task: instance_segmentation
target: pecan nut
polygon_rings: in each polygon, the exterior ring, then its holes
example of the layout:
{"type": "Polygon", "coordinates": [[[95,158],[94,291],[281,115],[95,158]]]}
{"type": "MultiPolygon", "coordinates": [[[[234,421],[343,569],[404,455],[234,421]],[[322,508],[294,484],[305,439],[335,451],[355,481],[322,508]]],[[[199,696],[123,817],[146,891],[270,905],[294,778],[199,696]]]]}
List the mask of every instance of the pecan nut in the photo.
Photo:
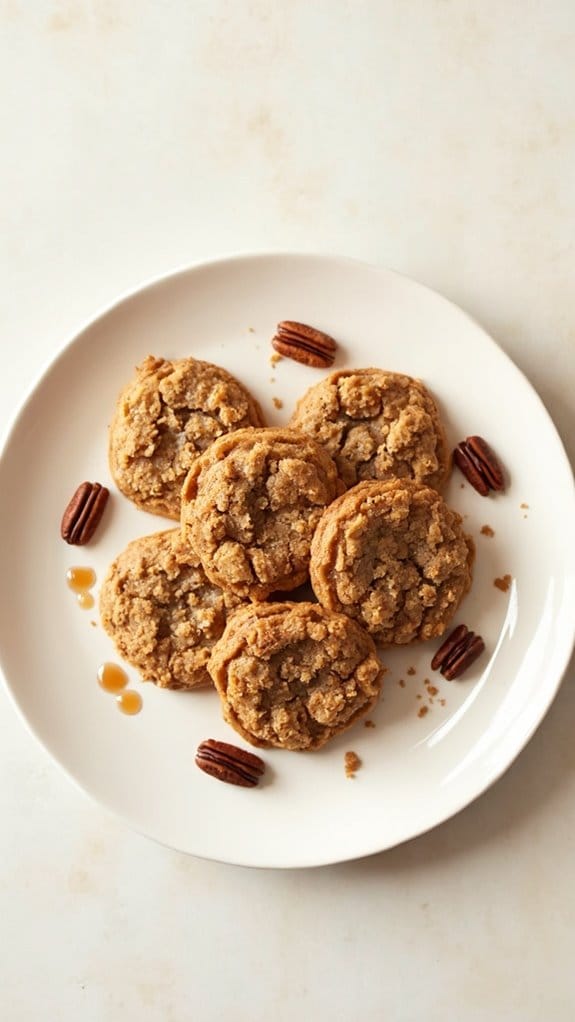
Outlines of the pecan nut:
{"type": "Polygon", "coordinates": [[[453,453],[454,461],[470,483],[483,496],[487,496],[490,490],[503,491],[505,487],[503,471],[497,457],[484,439],[479,436],[470,436],[458,444],[453,453]]]}
{"type": "Polygon", "coordinates": [[[195,763],[204,772],[224,782],[245,787],[254,787],[258,785],[259,781],[265,770],[265,763],[256,755],[227,743],[212,739],[208,739],[199,744],[195,758],[195,763]]]}
{"type": "Polygon", "coordinates": [[[280,354],[309,367],[324,368],[330,367],[334,361],[337,344],[328,334],[308,325],[292,321],[283,321],[278,324],[275,335],[272,340],[272,346],[280,354]]]}
{"type": "Polygon", "coordinates": [[[464,625],[460,625],[452,632],[436,652],[431,662],[432,670],[438,670],[448,680],[453,680],[461,676],[481,654],[485,648],[482,638],[471,631],[464,625]]]}
{"type": "Polygon", "coordinates": [[[99,483],[83,482],[77,489],[67,506],[61,521],[61,536],[68,543],[74,545],[84,545],[91,539],[102,518],[109,495],[108,489],[99,483]]]}

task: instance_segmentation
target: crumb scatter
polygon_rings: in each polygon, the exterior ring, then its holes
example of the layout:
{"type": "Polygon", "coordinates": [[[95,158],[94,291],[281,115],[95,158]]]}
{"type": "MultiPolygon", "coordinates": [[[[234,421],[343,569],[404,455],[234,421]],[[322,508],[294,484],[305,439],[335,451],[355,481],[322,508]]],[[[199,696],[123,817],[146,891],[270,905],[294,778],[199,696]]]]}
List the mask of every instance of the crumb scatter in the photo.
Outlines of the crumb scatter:
{"type": "Polygon", "coordinates": [[[359,756],[353,751],[347,751],[344,757],[345,771],[347,778],[354,778],[356,773],[362,765],[362,762],[359,756]]]}
{"type": "Polygon", "coordinates": [[[509,590],[512,581],[512,577],[510,574],[506,574],[501,577],[498,577],[493,580],[493,585],[501,591],[505,593],[509,590]]]}

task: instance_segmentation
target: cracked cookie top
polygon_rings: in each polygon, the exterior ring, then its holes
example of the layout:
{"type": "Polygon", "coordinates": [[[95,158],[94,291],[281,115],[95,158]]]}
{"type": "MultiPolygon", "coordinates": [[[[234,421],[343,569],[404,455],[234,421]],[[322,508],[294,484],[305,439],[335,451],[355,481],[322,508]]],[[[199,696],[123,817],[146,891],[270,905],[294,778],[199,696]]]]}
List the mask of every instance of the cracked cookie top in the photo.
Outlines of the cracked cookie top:
{"type": "Polygon", "coordinates": [[[224,717],[246,740],[257,746],[274,746],[294,750],[315,750],[352,724],[372,707],[379,695],[383,671],[372,640],[362,628],[345,615],[331,613],[314,603],[288,603],[252,604],[238,609],[232,616],[222,637],[213,649],[208,668],[221,699],[224,717]]]}
{"type": "Polygon", "coordinates": [[[444,431],[435,401],[421,382],[405,375],[374,368],[336,371],[308,390],[299,401],[290,422],[290,426],[307,433],[324,446],[335,460],[340,476],[349,487],[365,479],[409,478],[436,488],[442,485],[449,473],[450,459],[444,431]]]}
{"type": "Polygon", "coordinates": [[[182,490],[182,536],[198,552],[207,575],[215,583],[241,597],[262,600],[276,590],[290,591],[303,583],[308,575],[311,538],[323,510],[342,490],[334,462],[324,449],[311,438],[288,429],[243,429],[220,438],[192,465],[182,490]]]}
{"type": "Polygon", "coordinates": [[[240,428],[264,425],[259,405],[241,384],[223,368],[190,357],[174,361],[148,356],[137,368],[135,377],[120,394],[109,432],[109,460],[111,472],[121,492],[144,510],[178,519],[180,514],[180,493],[186,474],[194,460],[218,437],[240,428]]]}
{"type": "Polygon", "coordinates": [[[197,557],[189,549],[183,550],[179,529],[173,529],[133,540],[111,565],[103,584],[100,596],[100,610],[103,627],[115,643],[121,655],[140,672],[144,680],[152,681],[161,688],[186,689],[212,683],[206,667],[212,647],[224,630],[227,612],[238,605],[237,599],[208,580],[197,557]]]}
{"type": "Polygon", "coordinates": [[[330,505],[321,518],[312,542],[310,572],[313,589],[321,604],[333,611],[344,612],[360,622],[379,644],[388,645],[430,639],[442,635],[471,584],[474,547],[472,540],[463,532],[461,515],[447,506],[437,491],[408,480],[394,480],[385,482],[372,481],[360,483],[330,505]]]}

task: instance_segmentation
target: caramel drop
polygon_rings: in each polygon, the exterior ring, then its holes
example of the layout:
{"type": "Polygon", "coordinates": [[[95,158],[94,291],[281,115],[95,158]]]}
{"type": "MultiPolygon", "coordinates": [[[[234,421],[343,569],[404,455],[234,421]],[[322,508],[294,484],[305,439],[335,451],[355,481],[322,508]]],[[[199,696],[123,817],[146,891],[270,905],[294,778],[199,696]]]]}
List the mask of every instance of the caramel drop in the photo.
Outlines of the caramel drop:
{"type": "Polygon", "coordinates": [[[77,594],[85,592],[91,588],[96,583],[96,572],[90,567],[75,566],[69,569],[66,574],[67,583],[70,589],[77,594]]]}
{"type": "Polygon", "coordinates": [[[138,692],[134,690],[127,690],[116,696],[116,704],[121,712],[128,715],[134,715],[140,712],[142,705],[142,698],[138,692]]]}
{"type": "Polygon", "coordinates": [[[127,686],[129,680],[125,671],[117,664],[110,662],[106,662],[99,667],[97,674],[98,682],[105,691],[112,693],[118,693],[127,686]]]}

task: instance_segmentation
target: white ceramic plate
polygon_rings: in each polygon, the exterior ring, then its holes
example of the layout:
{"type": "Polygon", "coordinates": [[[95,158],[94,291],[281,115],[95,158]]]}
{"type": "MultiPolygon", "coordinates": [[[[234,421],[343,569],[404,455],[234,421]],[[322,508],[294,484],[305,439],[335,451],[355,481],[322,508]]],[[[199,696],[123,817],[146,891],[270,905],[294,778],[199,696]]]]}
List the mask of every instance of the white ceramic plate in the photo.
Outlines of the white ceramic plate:
{"type": "Polygon", "coordinates": [[[341,259],[303,255],[244,256],[201,265],[162,280],[121,301],[81,332],[44,373],[14,423],[0,462],[0,578],[1,582],[0,659],[11,693],[32,731],[82,788],[137,829],[170,846],[212,859],[255,866],[298,867],[346,860],[391,847],[443,821],[477,797],[509,766],[540,722],[555,694],[572,648],[575,616],[575,504],[572,476],[563,448],[543,405],[523,376],[479,326],[442,297],[392,272],[341,259]],[[143,710],[137,717],[124,717],[95,681],[100,662],[118,659],[94,612],[79,610],[64,580],[72,564],[93,565],[100,580],[110,560],[133,538],[164,527],[165,521],[138,511],[112,487],[107,464],[107,425],[119,390],[148,352],[169,357],[192,355],[222,364],[252,388],[272,424],[286,422],[297,397],[323,374],[285,360],[272,369],[270,339],[278,320],[288,318],[315,324],[337,338],[341,344],[336,365],[380,366],[422,377],[440,401],[452,443],[474,432],[494,444],[511,481],[505,495],[483,499],[454,472],[446,497],[462,513],[478,547],[474,585],[456,617],[483,635],[488,651],[464,679],[450,684],[429,670],[435,643],[384,654],[389,671],[372,730],[360,724],[316,754],[264,751],[268,777],[261,789],[245,790],[218,783],[194,767],[194,749],[206,737],[235,741],[235,735],[222,720],[214,692],[170,693],[142,684],[130,668],[131,681],[143,693],[143,710]],[[108,513],[95,542],[85,548],[70,548],[59,539],[60,516],[75,486],[84,478],[108,483],[113,491],[108,513]],[[351,748],[364,762],[354,781],[344,776],[344,753],[351,748]],[[493,580],[509,573],[514,580],[507,594],[494,587],[493,580]],[[439,690],[432,703],[424,683],[427,677],[439,690]],[[485,523],[496,531],[491,539],[479,533],[485,523]]]}

